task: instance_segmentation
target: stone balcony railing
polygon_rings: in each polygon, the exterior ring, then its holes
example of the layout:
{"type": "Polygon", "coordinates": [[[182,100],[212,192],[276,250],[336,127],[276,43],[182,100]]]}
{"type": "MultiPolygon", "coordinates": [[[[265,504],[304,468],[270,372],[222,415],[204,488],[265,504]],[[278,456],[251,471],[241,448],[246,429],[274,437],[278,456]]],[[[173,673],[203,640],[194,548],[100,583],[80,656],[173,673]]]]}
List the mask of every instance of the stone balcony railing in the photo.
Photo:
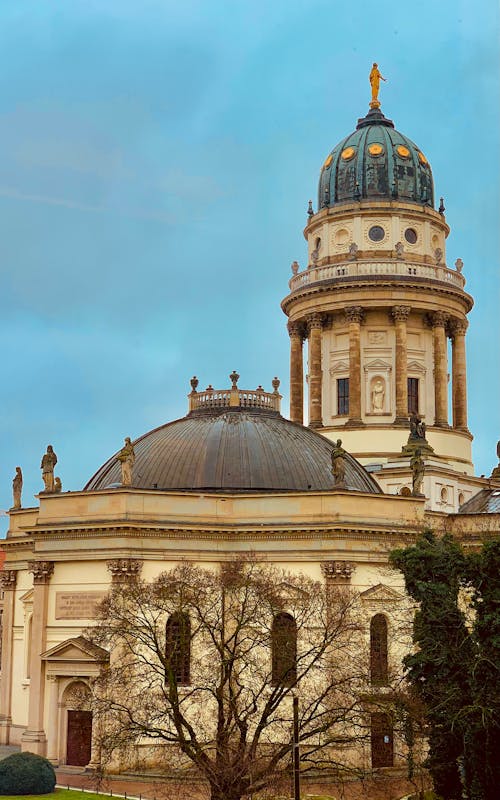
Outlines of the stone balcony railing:
{"type": "Polygon", "coordinates": [[[432,265],[402,261],[354,261],[317,267],[312,267],[295,275],[289,280],[289,287],[292,292],[313,284],[325,281],[334,281],[348,277],[362,277],[382,275],[391,275],[417,277],[447,283],[463,290],[465,283],[465,278],[461,273],[441,265],[432,265]]]}
{"type": "Polygon", "coordinates": [[[280,412],[280,406],[281,396],[278,391],[280,381],[275,377],[272,382],[274,392],[267,392],[260,386],[255,390],[243,390],[238,388],[237,381],[240,376],[232,372],[231,378],[233,385],[228,389],[214,389],[211,385],[201,392],[197,391],[198,382],[196,376],[191,380],[192,391],[189,395],[189,411],[231,408],[261,409],[280,412]]]}

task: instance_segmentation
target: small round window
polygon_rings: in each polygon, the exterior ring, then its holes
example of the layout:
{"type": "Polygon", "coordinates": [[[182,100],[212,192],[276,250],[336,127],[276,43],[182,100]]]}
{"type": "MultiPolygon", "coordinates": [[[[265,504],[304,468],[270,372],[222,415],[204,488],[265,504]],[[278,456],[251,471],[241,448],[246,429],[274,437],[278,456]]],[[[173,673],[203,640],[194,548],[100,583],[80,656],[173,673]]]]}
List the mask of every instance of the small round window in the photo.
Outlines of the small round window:
{"type": "Polygon", "coordinates": [[[418,238],[416,230],[412,228],[407,228],[405,231],[405,238],[407,242],[411,244],[415,244],[417,242],[417,238],[418,238]]]}
{"type": "Polygon", "coordinates": [[[417,151],[419,160],[422,165],[427,165],[428,163],[427,159],[421,151],[417,151]]]}
{"type": "Polygon", "coordinates": [[[374,143],[370,145],[369,144],[368,151],[372,156],[380,156],[384,151],[384,149],[382,145],[378,143],[374,143]]]}
{"type": "Polygon", "coordinates": [[[406,147],[402,145],[398,145],[396,149],[399,156],[403,158],[408,158],[410,155],[410,150],[406,147]]]}
{"type": "Polygon", "coordinates": [[[369,230],[368,235],[371,240],[375,242],[379,242],[383,240],[385,236],[384,228],[378,225],[373,225],[369,230]]]}
{"type": "Polygon", "coordinates": [[[343,150],[341,154],[341,158],[344,160],[350,160],[355,154],[355,148],[351,147],[348,147],[343,150]]]}
{"type": "Polygon", "coordinates": [[[332,162],[333,158],[334,157],[330,154],[325,161],[324,165],[324,169],[327,169],[330,165],[332,162]]]}

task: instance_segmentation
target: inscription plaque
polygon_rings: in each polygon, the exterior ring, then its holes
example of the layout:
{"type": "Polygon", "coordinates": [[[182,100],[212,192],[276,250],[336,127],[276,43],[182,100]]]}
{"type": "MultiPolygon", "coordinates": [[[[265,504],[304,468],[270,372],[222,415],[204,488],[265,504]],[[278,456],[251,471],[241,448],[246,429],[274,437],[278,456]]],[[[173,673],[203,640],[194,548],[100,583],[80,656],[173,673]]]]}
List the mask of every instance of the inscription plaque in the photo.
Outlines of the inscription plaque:
{"type": "Polygon", "coordinates": [[[56,600],[55,619],[93,619],[95,616],[95,606],[106,596],[106,592],[92,591],[87,592],[56,592],[56,600]]]}

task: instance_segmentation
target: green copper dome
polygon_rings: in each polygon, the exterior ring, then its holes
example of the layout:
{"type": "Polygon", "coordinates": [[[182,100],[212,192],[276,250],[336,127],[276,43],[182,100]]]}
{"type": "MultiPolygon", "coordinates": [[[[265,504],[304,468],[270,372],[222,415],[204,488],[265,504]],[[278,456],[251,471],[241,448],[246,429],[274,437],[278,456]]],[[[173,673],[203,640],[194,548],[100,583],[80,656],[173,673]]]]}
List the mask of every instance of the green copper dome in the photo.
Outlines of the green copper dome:
{"type": "Polygon", "coordinates": [[[319,182],[318,209],[334,206],[338,204],[366,199],[381,200],[400,200],[434,207],[434,193],[431,167],[422,151],[409,139],[394,128],[393,122],[385,117],[379,109],[372,109],[365,117],[359,120],[355,131],[345,138],[331,151],[322,168],[319,182]]]}

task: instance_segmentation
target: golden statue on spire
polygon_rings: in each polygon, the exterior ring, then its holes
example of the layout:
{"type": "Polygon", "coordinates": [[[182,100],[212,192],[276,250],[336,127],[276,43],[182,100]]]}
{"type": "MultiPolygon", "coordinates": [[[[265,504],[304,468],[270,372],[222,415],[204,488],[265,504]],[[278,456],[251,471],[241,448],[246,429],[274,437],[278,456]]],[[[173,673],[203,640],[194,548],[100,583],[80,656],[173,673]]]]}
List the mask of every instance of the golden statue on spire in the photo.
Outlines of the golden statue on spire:
{"type": "Polygon", "coordinates": [[[379,109],[381,104],[378,98],[378,96],[380,85],[380,80],[385,82],[386,80],[381,74],[378,68],[378,64],[374,62],[370,74],[369,79],[371,86],[372,95],[372,99],[369,105],[371,109],[379,109]]]}

